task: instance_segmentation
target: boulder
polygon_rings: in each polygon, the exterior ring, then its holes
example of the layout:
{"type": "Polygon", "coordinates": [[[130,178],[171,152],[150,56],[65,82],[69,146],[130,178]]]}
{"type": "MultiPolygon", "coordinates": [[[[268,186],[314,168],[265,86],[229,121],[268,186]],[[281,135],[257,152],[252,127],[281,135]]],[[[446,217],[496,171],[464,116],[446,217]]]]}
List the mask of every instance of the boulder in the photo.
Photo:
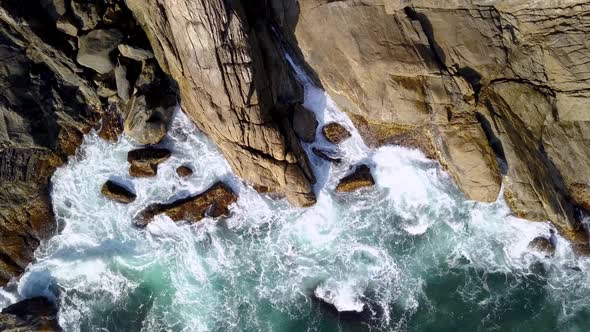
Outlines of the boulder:
{"type": "Polygon", "coordinates": [[[45,9],[52,19],[55,20],[62,16],[66,14],[67,7],[66,6],[66,0],[40,0],[40,2],[41,6],[45,9]]]}
{"type": "Polygon", "coordinates": [[[154,58],[154,55],[152,51],[143,49],[138,47],[131,46],[126,44],[120,44],[118,47],[119,51],[121,55],[127,58],[138,61],[143,61],[145,60],[154,58]]]}
{"type": "Polygon", "coordinates": [[[211,217],[215,218],[228,215],[229,211],[228,207],[237,201],[237,195],[228,186],[221,182],[217,182],[206,191],[197,195],[188,197],[169,203],[157,203],[149,206],[144,210],[138,214],[135,222],[137,226],[144,227],[157,215],[161,214],[165,214],[175,221],[181,221],[196,222],[206,217],[211,217]]]}
{"type": "Polygon", "coordinates": [[[330,142],[334,144],[338,144],[351,137],[350,133],[345,127],[340,124],[335,122],[332,122],[327,124],[322,128],[322,132],[325,138],[330,142]]]}
{"type": "Polygon", "coordinates": [[[104,196],[119,203],[128,204],[136,200],[136,195],[124,186],[117,183],[109,179],[102,187],[101,192],[104,196]]]}
{"type": "Polygon", "coordinates": [[[368,166],[363,164],[356,167],[356,169],[352,173],[341,179],[339,183],[336,188],[336,191],[341,192],[351,192],[361,188],[373,186],[375,183],[370,170],[368,166]]]}
{"type": "Polygon", "coordinates": [[[293,115],[293,128],[298,137],[305,142],[312,142],[315,140],[315,136],[318,125],[318,122],[316,118],[315,113],[307,109],[301,105],[294,106],[293,115]]]}
{"type": "Polygon", "coordinates": [[[162,162],[168,159],[171,155],[169,149],[149,147],[148,148],[144,148],[133,150],[128,153],[128,161],[131,165],[129,170],[129,174],[134,177],[149,177],[156,176],[158,165],[162,162]]]}
{"type": "Polygon", "coordinates": [[[79,38],[78,43],[78,48],[79,48],[76,60],[79,64],[92,69],[101,74],[105,74],[110,72],[115,68],[111,59],[111,53],[117,46],[124,36],[116,29],[101,30],[94,30],[79,38]]]}
{"type": "Polygon", "coordinates": [[[181,166],[176,169],[177,174],[181,177],[187,177],[193,174],[193,170],[189,167],[185,166],[181,166]]]}
{"type": "Polygon", "coordinates": [[[549,256],[553,256],[556,250],[555,246],[551,243],[550,239],[542,236],[534,238],[530,243],[529,242],[528,248],[549,256]]]}
{"type": "Polygon", "coordinates": [[[43,297],[35,297],[27,299],[11,305],[3,309],[0,314],[0,330],[8,332],[23,332],[30,331],[59,332],[63,329],[59,326],[58,319],[58,310],[55,304],[43,297]]]}
{"type": "Polygon", "coordinates": [[[100,9],[95,1],[89,0],[71,0],[71,7],[72,11],[78,22],[79,28],[84,31],[90,30],[95,28],[100,21],[101,16],[99,13],[100,9]]]}
{"type": "Polygon", "coordinates": [[[75,25],[71,22],[67,16],[62,16],[57,20],[56,25],[57,29],[70,36],[74,37],[78,35],[78,30],[75,25]]]}

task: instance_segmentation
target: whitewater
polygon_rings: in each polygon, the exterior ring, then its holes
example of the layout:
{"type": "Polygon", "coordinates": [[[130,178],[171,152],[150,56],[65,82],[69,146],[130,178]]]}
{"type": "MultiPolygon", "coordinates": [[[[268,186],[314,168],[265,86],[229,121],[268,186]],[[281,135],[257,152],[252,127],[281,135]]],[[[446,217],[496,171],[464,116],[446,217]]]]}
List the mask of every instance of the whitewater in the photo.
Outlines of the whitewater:
{"type": "Polygon", "coordinates": [[[61,232],[38,248],[35,259],[14,289],[0,291],[0,308],[20,300],[42,294],[59,302],[59,322],[66,331],[505,331],[588,331],[590,319],[590,259],[575,257],[567,241],[559,236],[555,257],[547,258],[526,248],[529,242],[538,235],[549,236],[550,224],[515,219],[501,196],[491,204],[467,201],[441,166],[417,151],[398,146],[368,149],[346,114],[341,112],[327,94],[304,79],[306,107],[315,112],[320,124],[336,121],[347,127],[353,135],[338,148],[325,141],[318,129],[316,143],[304,144],[319,180],[315,187],[319,202],[306,210],[290,206],[287,202],[262,195],[236,177],[219,151],[179,109],[176,113],[168,136],[160,145],[172,150],[172,157],[159,166],[156,178],[133,178],[128,175],[127,152],[139,146],[123,135],[116,144],[101,140],[94,131],[87,135],[78,153],[53,175],[51,199],[61,232]],[[231,208],[231,216],[220,221],[207,218],[197,224],[175,223],[162,214],[143,230],[133,226],[133,217],[147,205],[202,192],[218,180],[226,182],[240,197],[231,208]],[[334,193],[337,182],[360,162],[370,165],[376,186],[347,194],[334,193]],[[111,178],[132,188],[138,198],[128,206],[109,201],[100,194],[101,185],[111,178]],[[309,152],[313,147],[331,151],[343,160],[341,164],[331,164],[309,152]],[[174,170],[184,164],[196,171],[189,178],[180,178],[174,170]],[[317,296],[332,305],[322,304],[317,296]]]}

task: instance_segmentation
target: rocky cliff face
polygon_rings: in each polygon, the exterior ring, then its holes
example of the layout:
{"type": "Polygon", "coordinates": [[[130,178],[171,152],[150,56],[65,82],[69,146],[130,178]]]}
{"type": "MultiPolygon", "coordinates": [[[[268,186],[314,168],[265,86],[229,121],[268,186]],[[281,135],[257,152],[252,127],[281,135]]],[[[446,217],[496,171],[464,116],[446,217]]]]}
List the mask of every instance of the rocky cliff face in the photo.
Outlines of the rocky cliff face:
{"type": "Polygon", "coordinates": [[[264,15],[264,1],[253,1],[244,5],[239,1],[220,1],[216,0],[190,1],[126,0],[127,4],[146,31],[159,62],[164,70],[178,82],[181,93],[181,102],[184,110],[198,126],[214,140],[238,175],[261,190],[284,193],[292,203],[302,206],[313,204],[315,199],[311,186],[315,181],[306,156],[294,134],[290,119],[295,105],[302,101],[302,90],[293,76],[269,22],[264,15]]]}
{"type": "Polygon", "coordinates": [[[397,143],[419,148],[428,155],[439,160],[450,172],[467,197],[481,201],[493,201],[498,195],[503,178],[505,196],[516,215],[533,220],[549,220],[578,243],[586,247],[586,238],[576,211],[579,207],[588,208],[590,169],[588,131],[590,112],[587,105],[590,94],[590,48],[587,37],[590,27],[590,5],[585,1],[493,1],[463,0],[441,1],[415,0],[346,0],[342,1],[310,0],[301,1],[277,0],[271,2],[276,20],[285,31],[295,31],[290,40],[300,48],[307,62],[336,101],[349,112],[368,142],[374,144],[397,143]]]}
{"type": "Polygon", "coordinates": [[[83,135],[101,123],[101,119],[106,114],[100,130],[101,137],[115,141],[122,128],[120,117],[126,115],[135,121],[127,134],[142,133],[136,137],[148,134],[151,143],[155,143],[165,135],[165,115],[153,117],[165,113],[170,115],[177,103],[173,84],[169,84],[153,59],[149,60],[149,52],[131,46],[150,46],[142,30],[135,25],[130,12],[126,11],[122,1],[110,0],[85,1],[42,0],[5,0],[0,5],[0,122],[0,285],[21,274],[33,258],[33,254],[41,241],[57,233],[58,227],[53,215],[49,194],[49,181],[56,167],[64,163],[82,142],[83,135]],[[137,98],[144,100],[143,104],[136,102],[137,98]]]}

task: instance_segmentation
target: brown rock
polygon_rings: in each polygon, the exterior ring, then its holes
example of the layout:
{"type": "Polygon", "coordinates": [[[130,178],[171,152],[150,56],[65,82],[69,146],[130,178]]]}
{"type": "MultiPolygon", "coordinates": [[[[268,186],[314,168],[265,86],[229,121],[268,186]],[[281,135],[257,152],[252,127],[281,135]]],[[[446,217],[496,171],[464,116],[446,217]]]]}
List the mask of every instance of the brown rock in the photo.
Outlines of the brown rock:
{"type": "Polygon", "coordinates": [[[136,200],[136,195],[129,190],[125,187],[109,179],[102,187],[101,192],[104,196],[119,203],[128,204],[136,200]]]}
{"type": "Polygon", "coordinates": [[[182,177],[187,177],[193,174],[193,170],[189,167],[185,166],[179,166],[176,171],[179,176],[182,177]]]}
{"type": "Polygon", "coordinates": [[[150,0],[127,0],[127,4],[146,31],[157,59],[164,71],[178,82],[181,94],[182,107],[193,121],[217,144],[236,174],[251,184],[284,194],[295,204],[310,204],[313,192],[308,171],[300,169],[306,162],[303,155],[293,153],[299,143],[284,137],[291,124],[280,121],[288,116],[277,116],[280,110],[303,101],[302,87],[293,76],[289,63],[285,59],[280,46],[263,14],[257,11],[264,6],[214,0],[169,2],[150,0]],[[191,17],[185,13],[201,13],[191,17]]]}
{"type": "Polygon", "coordinates": [[[555,247],[548,238],[543,237],[541,236],[542,237],[537,237],[535,238],[529,243],[528,248],[532,250],[534,250],[547,255],[548,256],[553,256],[555,252],[555,247]]]}
{"type": "Polygon", "coordinates": [[[145,60],[154,58],[154,54],[151,51],[132,46],[125,44],[120,44],[118,47],[119,51],[121,55],[127,58],[138,61],[143,61],[145,60]]]}
{"type": "Polygon", "coordinates": [[[116,109],[116,105],[111,104],[103,116],[98,134],[102,139],[111,142],[116,142],[122,132],[122,123],[119,115],[116,109]]]}
{"type": "Polygon", "coordinates": [[[128,153],[128,161],[131,165],[129,171],[129,175],[136,177],[151,177],[157,175],[157,168],[160,163],[168,159],[171,154],[168,149],[148,147],[149,148],[144,148],[133,150],[128,153]]]}
{"type": "Polygon", "coordinates": [[[206,217],[211,217],[215,218],[227,215],[229,211],[228,207],[237,201],[237,195],[227,186],[223,182],[218,182],[204,192],[200,194],[182,199],[166,204],[157,203],[149,206],[139,214],[136,220],[136,225],[143,227],[147,225],[155,216],[163,213],[175,221],[182,220],[192,222],[196,222],[206,217]]]}
{"type": "Polygon", "coordinates": [[[340,181],[336,188],[336,191],[341,192],[351,192],[361,188],[373,186],[375,183],[373,178],[371,172],[370,168],[366,165],[359,165],[353,172],[342,179],[340,181]]]}
{"type": "Polygon", "coordinates": [[[301,105],[294,106],[293,119],[293,128],[298,137],[302,140],[306,142],[312,142],[315,140],[315,136],[318,125],[318,121],[316,119],[315,113],[305,108],[301,105]]]}
{"type": "Polygon", "coordinates": [[[338,144],[351,137],[350,133],[345,127],[338,123],[333,122],[327,124],[322,128],[322,132],[325,138],[330,142],[334,144],[338,144]]]}
{"type": "Polygon", "coordinates": [[[39,297],[24,300],[4,308],[0,314],[0,330],[9,332],[41,331],[46,332],[61,332],[62,330],[58,322],[58,311],[55,305],[45,298],[39,297]]]}

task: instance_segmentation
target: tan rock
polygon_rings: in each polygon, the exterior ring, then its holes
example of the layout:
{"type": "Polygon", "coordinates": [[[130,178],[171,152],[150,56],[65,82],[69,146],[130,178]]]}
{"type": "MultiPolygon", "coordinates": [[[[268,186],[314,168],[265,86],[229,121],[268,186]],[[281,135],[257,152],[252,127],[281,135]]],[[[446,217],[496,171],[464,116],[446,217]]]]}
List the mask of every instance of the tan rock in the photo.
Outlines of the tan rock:
{"type": "Polygon", "coordinates": [[[175,221],[182,221],[196,222],[206,217],[218,218],[229,214],[229,206],[237,201],[237,195],[227,186],[223,182],[218,182],[203,193],[178,200],[171,203],[163,204],[159,203],[151,205],[141,212],[139,214],[136,220],[136,225],[143,227],[147,225],[154,217],[160,214],[165,214],[175,221]]]}

